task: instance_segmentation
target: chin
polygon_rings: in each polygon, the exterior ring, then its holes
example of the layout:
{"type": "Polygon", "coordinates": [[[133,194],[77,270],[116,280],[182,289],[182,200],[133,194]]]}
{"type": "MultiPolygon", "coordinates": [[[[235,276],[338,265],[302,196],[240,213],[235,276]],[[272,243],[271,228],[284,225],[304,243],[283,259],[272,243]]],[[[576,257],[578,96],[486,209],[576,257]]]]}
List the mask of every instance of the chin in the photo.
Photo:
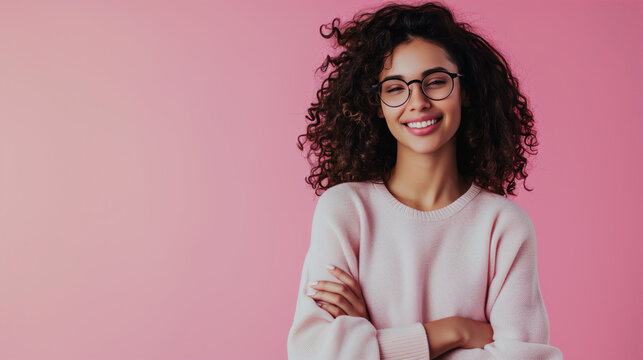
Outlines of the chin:
{"type": "Polygon", "coordinates": [[[439,145],[434,145],[430,146],[428,145],[422,146],[418,146],[418,144],[405,144],[405,147],[411,152],[419,154],[429,154],[438,152],[444,146],[443,144],[439,145]]]}

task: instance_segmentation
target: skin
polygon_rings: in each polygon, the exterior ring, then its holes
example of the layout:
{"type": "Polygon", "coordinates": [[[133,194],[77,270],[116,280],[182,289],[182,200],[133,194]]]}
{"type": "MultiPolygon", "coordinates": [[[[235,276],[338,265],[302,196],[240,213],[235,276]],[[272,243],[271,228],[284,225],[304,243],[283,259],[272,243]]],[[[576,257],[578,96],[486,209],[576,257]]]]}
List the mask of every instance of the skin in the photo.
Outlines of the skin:
{"type": "MultiPolygon", "coordinates": [[[[411,84],[411,95],[405,104],[399,107],[393,108],[382,103],[378,110],[380,118],[385,120],[390,131],[397,140],[397,160],[391,178],[386,184],[391,194],[403,203],[413,208],[423,211],[439,209],[452,203],[468,190],[470,183],[466,183],[457,171],[456,154],[456,133],[459,127],[463,102],[467,101],[462,93],[459,77],[454,80],[454,88],[451,94],[443,100],[435,101],[424,96],[418,83],[411,84]],[[444,116],[435,131],[428,135],[416,136],[401,123],[424,115],[444,116]]],[[[420,79],[423,71],[432,67],[441,66],[452,72],[458,72],[458,66],[450,61],[446,52],[440,46],[421,38],[414,38],[411,42],[399,44],[385,63],[378,81],[389,75],[402,75],[407,82],[413,79],[420,79]]]]}
{"type": "MultiPolygon", "coordinates": [[[[460,85],[460,78],[455,78],[453,91],[447,98],[437,101],[429,99],[422,93],[419,82],[411,84],[411,96],[403,106],[392,108],[382,103],[378,111],[381,120],[386,122],[389,129],[397,141],[397,160],[391,178],[386,185],[393,196],[406,205],[421,211],[435,210],[449,205],[465,193],[471,185],[457,172],[456,153],[456,133],[460,124],[462,106],[468,106],[468,100],[460,85]],[[443,117],[435,131],[427,135],[419,136],[410,133],[403,122],[425,115],[435,115],[443,117]]],[[[490,324],[457,316],[452,316],[423,324],[428,338],[430,354],[432,359],[454,348],[482,348],[493,341],[493,330],[490,324]]],[[[432,67],[441,66],[452,72],[459,73],[457,65],[451,61],[445,50],[437,44],[422,38],[413,38],[408,42],[398,45],[386,61],[378,81],[389,75],[400,75],[408,82],[414,79],[421,79],[422,72],[432,67]]],[[[341,315],[363,317],[370,321],[370,317],[358,282],[346,272],[336,267],[328,271],[342,282],[318,281],[317,285],[309,285],[317,292],[309,297],[324,302],[319,305],[335,318],[341,315]]]]}
{"type": "MultiPolygon", "coordinates": [[[[490,324],[458,316],[452,316],[423,324],[426,332],[431,359],[438,357],[446,352],[459,347],[467,349],[474,348],[482,348],[487,344],[493,342],[493,330],[490,324]]],[[[308,285],[317,291],[313,294],[307,295],[318,302],[319,306],[328,312],[334,318],[343,315],[361,317],[371,321],[370,316],[359,284],[351,275],[339,268],[335,267],[328,271],[342,282],[340,283],[329,281],[317,281],[316,285],[308,285]]]]}
{"type": "Polygon", "coordinates": [[[328,271],[343,283],[339,283],[328,281],[318,281],[316,285],[308,285],[313,289],[317,290],[317,293],[309,296],[316,300],[325,301],[319,305],[335,317],[343,315],[362,317],[371,321],[359,283],[347,273],[336,267],[328,271]]]}

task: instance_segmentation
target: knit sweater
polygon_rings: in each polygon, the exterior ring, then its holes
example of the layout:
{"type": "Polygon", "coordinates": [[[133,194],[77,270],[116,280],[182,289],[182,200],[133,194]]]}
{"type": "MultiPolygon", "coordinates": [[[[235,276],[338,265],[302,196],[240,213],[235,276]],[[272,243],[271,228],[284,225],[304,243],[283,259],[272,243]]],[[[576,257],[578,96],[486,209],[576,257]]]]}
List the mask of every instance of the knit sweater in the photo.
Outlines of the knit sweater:
{"type": "Polygon", "coordinates": [[[429,211],[421,211],[406,205],[393,196],[384,184],[364,181],[343,183],[330,187],[319,198],[313,214],[310,246],[304,260],[293,322],[287,338],[287,351],[289,360],[310,359],[347,360],[410,359],[430,359],[427,335],[422,323],[453,316],[488,322],[493,328],[493,341],[482,348],[467,349],[457,348],[442,355],[440,359],[459,360],[502,359],[562,359],[562,352],[549,344],[549,323],[538,280],[536,234],[532,223],[526,212],[511,200],[482,188],[473,183],[465,193],[446,207],[429,211]],[[335,318],[308,296],[309,281],[324,280],[342,283],[325,268],[327,264],[336,265],[358,281],[371,319],[346,315],[335,318]]]}

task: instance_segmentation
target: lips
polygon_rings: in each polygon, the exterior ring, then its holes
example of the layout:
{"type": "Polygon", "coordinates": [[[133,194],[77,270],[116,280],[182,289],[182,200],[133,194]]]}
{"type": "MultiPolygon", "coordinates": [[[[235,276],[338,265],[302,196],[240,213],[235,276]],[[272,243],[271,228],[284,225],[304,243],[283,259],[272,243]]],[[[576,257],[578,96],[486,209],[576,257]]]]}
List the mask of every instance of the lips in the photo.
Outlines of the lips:
{"type": "MultiPolygon", "coordinates": [[[[411,128],[409,125],[409,124],[414,123],[421,123],[423,121],[429,121],[433,119],[431,119],[429,120],[416,121],[412,121],[408,122],[402,124],[405,126],[411,128]]],[[[436,120],[435,124],[439,123],[443,118],[444,117],[439,117],[434,119],[436,120]]]]}
{"type": "Polygon", "coordinates": [[[438,118],[433,124],[423,127],[412,127],[407,124],[409,123],[405,123],[404,125],[408,131],[412,134],[416,136],[423,136],[428,135],[434,132],[440,126],[441,120],[443,118],[438,118]]]}
{"type": "Polygon", "coordinates": [[[442,118],[442,116],[436,115],[424,115],[424,116],[409,120],[410,121],[407,121],[401,122],[406,125],[414,122],[431,121],[430,120],[442,118]]]}

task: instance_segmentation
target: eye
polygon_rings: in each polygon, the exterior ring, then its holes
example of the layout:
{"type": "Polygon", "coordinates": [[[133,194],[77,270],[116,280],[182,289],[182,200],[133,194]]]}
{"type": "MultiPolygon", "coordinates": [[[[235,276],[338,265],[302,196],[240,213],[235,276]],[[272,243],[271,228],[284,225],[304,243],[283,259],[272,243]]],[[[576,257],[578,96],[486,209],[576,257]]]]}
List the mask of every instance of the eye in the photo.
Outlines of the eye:
{"type": "Polygon", "coordinates": [[[393,88],[386,90],[387,93],[389,93],[397,91],[404,90],[400,87],[397,87],[393,88]]]}
{"type": "Polygon", "coordinates": [[[439,81],[434,81],[427,84],[427,86],[440,85],[447,83],[445,81],[437,80],[439,81]]]}

